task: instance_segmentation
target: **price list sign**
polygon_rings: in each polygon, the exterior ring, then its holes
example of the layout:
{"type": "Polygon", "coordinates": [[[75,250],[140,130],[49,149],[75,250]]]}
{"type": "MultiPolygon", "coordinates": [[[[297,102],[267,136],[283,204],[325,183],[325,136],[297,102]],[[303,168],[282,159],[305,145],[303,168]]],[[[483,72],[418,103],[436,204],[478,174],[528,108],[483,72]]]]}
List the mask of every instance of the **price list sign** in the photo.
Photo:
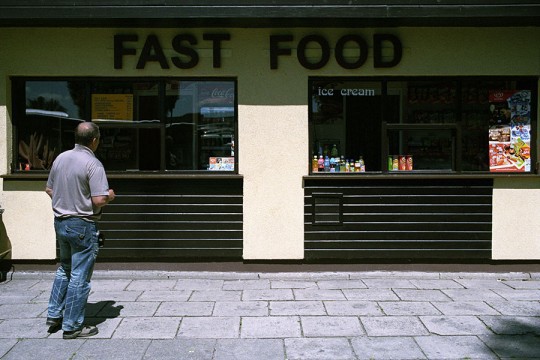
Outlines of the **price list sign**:
{"type": "Polygon", "coordinates": [[[92,119],[107,120],[114,120],[133,121],[133,94],[92,94],[92,119]]]}

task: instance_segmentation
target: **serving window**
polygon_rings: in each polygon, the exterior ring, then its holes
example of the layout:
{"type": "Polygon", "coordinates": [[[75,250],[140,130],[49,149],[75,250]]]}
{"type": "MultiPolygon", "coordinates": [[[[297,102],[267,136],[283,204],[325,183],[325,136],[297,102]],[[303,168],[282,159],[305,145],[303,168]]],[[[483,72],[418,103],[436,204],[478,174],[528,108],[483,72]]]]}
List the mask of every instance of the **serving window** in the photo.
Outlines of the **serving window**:
{"type": "Polygon", "coordinates": [[[13,78],[13,115],[15,141],[13,171],[48,171],[57,155],[74,146],[74,129],[81,121],[91,121],[100,125],[101,143],[96,154],[107,170],[136,172],[141,171],[176,172],[189,171],[236,172],[237,166],[234,145],[237,124],[236,81],[232,79],[71,79],[37,79],[13,78]]]}
{"type": "Polygon", "coordinates": [[[387,173],[403,171],[414,172],[533,172],[537,154],[533,150],[536,137],[536,80],[524,78],[455,78],[378,79],[322,78],[310,78],[310,170],[311,174],[328,173],[380,172],[387,173]]]}

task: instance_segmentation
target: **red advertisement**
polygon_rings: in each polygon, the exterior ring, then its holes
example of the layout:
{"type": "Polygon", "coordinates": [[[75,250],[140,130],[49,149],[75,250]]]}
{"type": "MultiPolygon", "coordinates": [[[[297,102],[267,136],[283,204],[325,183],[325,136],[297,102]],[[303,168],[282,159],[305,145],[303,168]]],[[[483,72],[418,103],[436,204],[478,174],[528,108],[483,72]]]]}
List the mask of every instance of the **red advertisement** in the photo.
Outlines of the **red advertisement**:
{"type": "Polygon", "coordinates": [[[531,92],[527,90],[505,90],[503,91],[490,91],[489,96],[491,117],[490,121],[489,138],[489,150],[490,172],[531,172],[531,166],[530,134],[531,128],[530,122],[531,108],[531,92]]]}

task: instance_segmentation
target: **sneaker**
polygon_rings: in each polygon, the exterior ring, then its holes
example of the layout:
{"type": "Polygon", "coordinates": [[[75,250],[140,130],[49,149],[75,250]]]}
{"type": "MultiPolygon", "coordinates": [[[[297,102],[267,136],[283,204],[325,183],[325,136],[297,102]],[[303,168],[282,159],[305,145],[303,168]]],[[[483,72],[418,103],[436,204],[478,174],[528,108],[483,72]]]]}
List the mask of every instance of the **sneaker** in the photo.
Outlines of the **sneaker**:
{"type": "Polygon", "coordinates": [[[49,326],[48,331],[48,333],[54,333],[61,329],[63,318],[47,318],[46,323],[47,326],[49,326]]]}
{"type": "Polygon", "coordinates": [[[90,337],[95,335],[98,334],[98,328],[95,326],[85,326],[81,329],[72,331],[64,331],[63,334],[63,339],[72,339],[90,337]]]}
{"type": "Polygon", "coordinates": [[[63,320],[63,318],[51,318],[47,317],[46,324],[46,325],[51,327],[61,325],[63,320]]]}

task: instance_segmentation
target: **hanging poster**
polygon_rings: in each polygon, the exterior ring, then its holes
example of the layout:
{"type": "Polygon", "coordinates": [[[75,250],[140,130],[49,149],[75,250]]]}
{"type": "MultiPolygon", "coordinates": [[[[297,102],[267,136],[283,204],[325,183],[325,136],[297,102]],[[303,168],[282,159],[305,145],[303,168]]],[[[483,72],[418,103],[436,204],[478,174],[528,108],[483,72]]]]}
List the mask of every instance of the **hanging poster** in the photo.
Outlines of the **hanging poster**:
{"type": "Polygon", "coordinates": [[[489,96],[491,117],[490,121],[489,138],[489,150],[490,172],[531,172],[530,146],[531,114],[531,92],[528,90],[508,90],[506,91],[490,91],[489,96]]]}

